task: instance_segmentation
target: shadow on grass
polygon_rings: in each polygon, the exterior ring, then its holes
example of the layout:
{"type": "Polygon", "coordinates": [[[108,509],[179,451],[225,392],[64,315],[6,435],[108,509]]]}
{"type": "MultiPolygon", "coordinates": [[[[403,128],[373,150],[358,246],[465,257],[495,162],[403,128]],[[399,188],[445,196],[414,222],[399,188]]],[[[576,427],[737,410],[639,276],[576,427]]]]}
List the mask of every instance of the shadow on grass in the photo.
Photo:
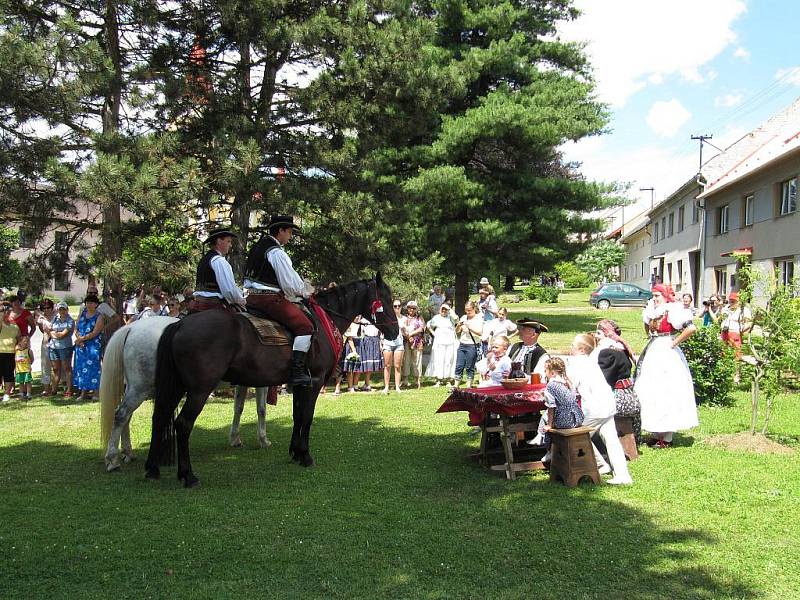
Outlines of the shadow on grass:
{"type": "Polygon", "coordinates": [[[227,427],[196,427],[191,442],[194,468],[204,484],[197,490],[184,490],[176,483],[174,468],[164,468],[160,482],[143,480],[144,447],[138,446],[139,461],[116,474],[105,474],[97,451],[66,444],[31,441],[0,449],[6,517],[0,527],[0,549],[11,564],[0,590],[2,598],[30,597],[32,588],[49,597],[225,597],[246,594],[276,597],[415,597],[438,598],[486,597],[597,598],[750,598],[758,594],[732,569],[717,565],[698,553],[721,543],[713,534],[697,529],[668,527],[625,503],[626,489],[588,486],[569,489],[534,474],[508,483],[465,458],[475,439],[462,432],[421,432],[373,418],[317,416],[312,433],[312,449],[319,465],[307,470],[290,463],[287,453],[292,421],[286,415],[267,423],[272,449],[256,449],[254,423],[241,426],[246,449],[227,447],[227,427]]]}

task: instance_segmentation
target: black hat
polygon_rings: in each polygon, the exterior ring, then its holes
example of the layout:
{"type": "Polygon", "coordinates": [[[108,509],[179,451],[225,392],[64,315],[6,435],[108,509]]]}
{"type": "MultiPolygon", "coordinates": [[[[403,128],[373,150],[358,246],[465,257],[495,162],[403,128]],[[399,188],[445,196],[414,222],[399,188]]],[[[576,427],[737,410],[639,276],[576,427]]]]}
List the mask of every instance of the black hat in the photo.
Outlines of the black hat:
{"type": "Polygon", "coordinates": [[[208,237],[204,242],[204,244],[209,244],[213,243],[216,239],[224,237],[232,237],[238,240],[238,236],[229,228],[225,227],[220,227],[210,231],[208,237]]]}
{"type": "Polygon", "coordinates": [[[549,330],[546,325],[536,320],[531,317],[524,317],[519,319],[514,322],[519,326],[529,327],[541,332],[548,332],[549,330]]]}
{"type": "Polygon", "coordinates": [[[267,227],[268,231],[272,232],[274,227],[281,228],[291,227],[296,233],[301,233],[300,227],[294,224],[292,216],[286,215],[273,215],[270,219],[267,227]]]}

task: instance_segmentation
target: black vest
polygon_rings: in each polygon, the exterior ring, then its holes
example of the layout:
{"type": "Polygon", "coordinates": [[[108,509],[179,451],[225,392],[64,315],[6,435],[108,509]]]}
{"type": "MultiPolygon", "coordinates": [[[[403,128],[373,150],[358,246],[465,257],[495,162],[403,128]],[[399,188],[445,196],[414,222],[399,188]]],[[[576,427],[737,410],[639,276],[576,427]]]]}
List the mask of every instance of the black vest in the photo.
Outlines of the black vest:
{"type": "MultiPolygon", "coordinates": [[[[531,374],[534,370],[539,361],[543,355],[547,354],[546,350],[537,344],[536,348],[525,356],[524,363],[522,366],[523,371],[527,374],[531,374]]],[[[516,342],[512,347],[509,356],[512,362],[518,362],[516,359],[517,354],[521,351],[523,344],[520,342],[516,342]]]]}
{"type": "Polygon", "coordinates": [[[631,377],[631,373],[632,363],[626,352],[618,349],[605,348],[599,351],[597,358],[598,363],[608,384],[613,387],[618,380],[627,379],[631,377]]]}
{"type": "Polygon", "coordinates": [[[249,251],[245,268],[245,277],[253,281],[266,285],[280,289],[280,285],[276,274],[270,263],[266,258],[266,253],[271,249],[279,246],[279,243],[269,235],[264,235],[249,251]]]}
{"type": "Polygon", "coordinates": [[[211,249],[203,256],[198,264],[195,287],[195,291],[222,293],[221,291],[214,272],[210,264],[212,258],[220,255],[215,249],[211,249]]]}

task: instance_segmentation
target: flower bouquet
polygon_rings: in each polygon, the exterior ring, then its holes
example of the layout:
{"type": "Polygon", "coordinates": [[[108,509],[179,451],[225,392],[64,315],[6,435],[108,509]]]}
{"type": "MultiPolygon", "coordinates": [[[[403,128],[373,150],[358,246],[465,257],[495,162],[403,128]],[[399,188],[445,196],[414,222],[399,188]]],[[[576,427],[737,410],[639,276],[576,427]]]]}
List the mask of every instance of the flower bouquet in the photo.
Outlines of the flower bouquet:
{"type": "Polygon", "coordinates": [[[361,359],[360,360],[360,355],[356,352],[350,352],[345,358],[346,363],[347,362],[354,363],[358,363],[361,359]]]}

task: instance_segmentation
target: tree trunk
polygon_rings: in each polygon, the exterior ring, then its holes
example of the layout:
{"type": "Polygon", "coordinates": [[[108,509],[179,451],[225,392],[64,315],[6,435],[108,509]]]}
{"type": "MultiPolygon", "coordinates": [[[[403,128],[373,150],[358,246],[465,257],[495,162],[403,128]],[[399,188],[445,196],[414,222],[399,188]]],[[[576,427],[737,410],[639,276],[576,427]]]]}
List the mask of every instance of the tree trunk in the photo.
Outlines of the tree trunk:
{"type": "Polygon", "coordinates": [[[247,193],[239,192],[236,196],[231,211],[231,224],[233,229],[239,233],[239,244],[233,247],[229,255],[229,259],[234,273],[239,279],[243,276],[246,257],[250,224],[250,197],[247,193]]]}
{"type": "Polygon", "coordinates": [[[753,381],[751,389],[751,401],[752,405],[751,420],[751,426],[750,431],[753,436],[756,432],[758,414],[759,392],[759,386],[760,374],[757,368],[753,381]]]}
{"type": "Polygon", "coordinates": [[[468,276],[465,274],[457,274],[455,281],[455,296],[454,301],[456,305],[454,309],[459,315],[464,313],[463,308],[469,297],[468,280],[468,276]]]}
{"type": "MultiPolygon", "coordinates": [[[[118,131],[122,92],[122,63],[119,39],[119,28],[117,6],[115,1],[106,2],[104,29],[107,54],[113,64],[113,76],[106,94],[102,111],[102,127],[104,136],[109,136],[118,131]]],[[[103,220],[101,234],[101,242],[104,262],[112,262],[120,259],[122,255],[121,222],[121,205],[117,199],[109,200],[103,207],[102,214],[103,220]]],[[[122,308],[122,285],[118,276],[105,277],[105,286],[116,300],[116,311],[121,314],[122,308]]]]}
{"type": "Polygon", "coordinates": [[[515,276],[511,274],[505,274],[505,281],[503,289],[506,291],[511,292],[514,290],[515,276]]]}

